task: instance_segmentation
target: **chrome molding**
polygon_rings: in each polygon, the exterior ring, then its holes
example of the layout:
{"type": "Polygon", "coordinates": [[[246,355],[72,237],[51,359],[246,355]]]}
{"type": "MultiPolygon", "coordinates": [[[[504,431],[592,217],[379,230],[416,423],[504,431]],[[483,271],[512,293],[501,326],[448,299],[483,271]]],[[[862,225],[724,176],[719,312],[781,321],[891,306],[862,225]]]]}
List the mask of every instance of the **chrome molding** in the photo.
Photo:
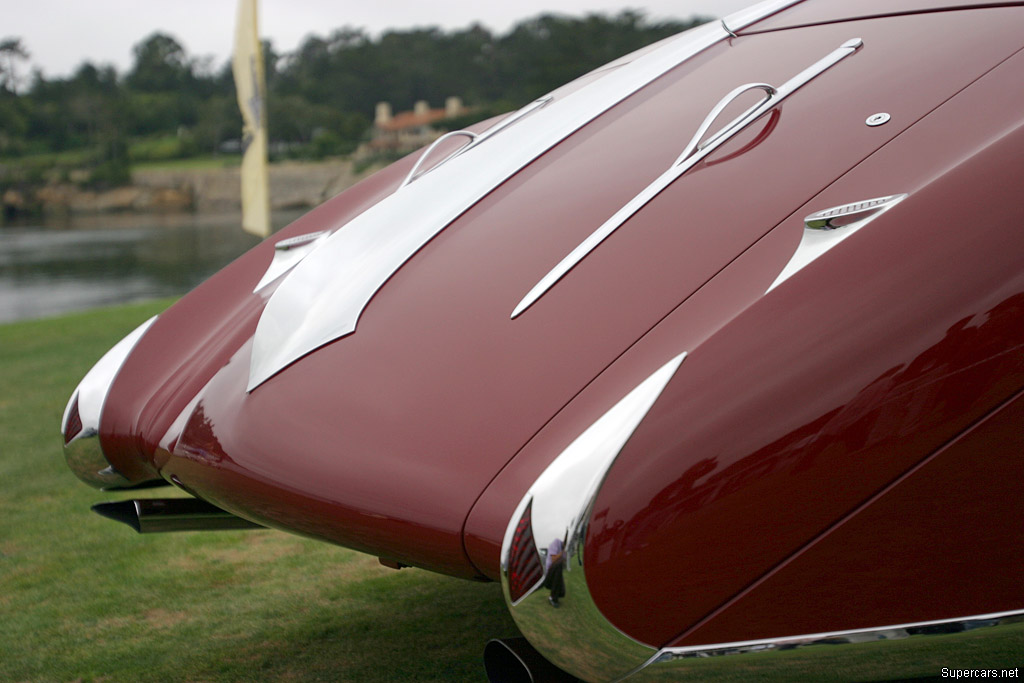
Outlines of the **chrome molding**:
{"type": "Polygon", "coordinates": [[[959,618],[902,624],[873,628],[830,632],[788,637],[689,647],[663,648],[627,677],[632,681],[675,681],[685,677],[703,681],[735,680],[738,673],[759,680],[790,680],[796,672],[807,674],[816,670],[842,680],[886,678],[923,675],[938,676],[944,663],[951,668],[996,668],[1014,666],[1017,662],[1000,664],[995,657],[988,657],[984,667],[965,666],[966,647],[977,651],[982,637],[987,642],[1004,639],[1008,646],[1019,645],[1024,629],[1024,609],[959,618]],[[934,636],[943,637],[940,662],[922,655],[934,636]],[[872,649],[884,651],[883,669],[874,669],[865,665],[872,649]]]}
{"type": "Polygon", "coordinates": [[[569,445],[548,467],[530,488],[513,514],[504,536],[501,553],[501,568],[503,592],[512,615],[522,633],[543,656],[562,669],[587,680],[607,680],[625,674],[649,660],[657,649],[624,635],[603,616],[589,593],[583,563],[585,538],[593,504],[609,469],[624,446],[687,356],[683,353],[670,360],[617,403],[569,445]],[[565,586],[564,595],[553,604],[547,591],[541,589],[549,572],[547,567],[538,581],[516,600],[511,596],[509,571],[514,536],[528,510],[533,539],[545,548],[557,539],[563,543],[565,559],[562,572],[565,586]],[[585,651],[579,649],[582,642],[590,645],[585,651]]]}
{"type": "Polygon", "coordinates": [[[787,264],[766,291],[766,294],[862,228],[904,200],[908,194],[898,194],[844,205],[813,213],[804,219],[805,227],[799,245],[787,264]]]}
{"type": "Polygon", "coordinates": [[[118,488],[132,484],[112,468],[102,452],[99,444],[98,433],[102,410],[109,388],[132,349],[158,317],[154,316],[135,329],[109,350],[82,379],[70,398],[63,414],[61,425],[65,457],[69,468],[84,482],[97,488],[118,488]]]}
{"type": "Polygon", "coordinates": [[[273,258],[262,278],[254,288],[252,293],[256,293],[291,269],[323,243],[331,231],[318,231],[297,236],[276,242],[273,258]]]}
{"type": "Polygon", "coordinates": [[[361,314],[372,297],[401,265],[450,223],[511,176],[595,118],[694,55],[728,36],[718,23],[709,23],[687,32],[609,71],[573,92],[532,110],[529,114],[483,144],[469,145],[460,153],[360,214],[327,238],[323,245],[294,267],[270,297],[255,332],[248,387],[251,391],[289,364],[325,344],[353,332],[361,314]]]}
{"type": "Polygon", "coordinates": [[[750,83],[736,88],[719,101],[702,123],[694,137],[670,167],[608,219],[553,268],[529,291],[512,311],[511,318],[515,318],[526,310],[592,251],[672,183],[738,133],[784,101],[788,97],[807,83],[859,49],[863,44],[861,39],[854,37],[777,88],[764,83],[750,83]],[[717,117],[734,98],[751,89],[763,89],[767,94],[765,98],[732,121],[701,144],[701,139],[717,117]]]}

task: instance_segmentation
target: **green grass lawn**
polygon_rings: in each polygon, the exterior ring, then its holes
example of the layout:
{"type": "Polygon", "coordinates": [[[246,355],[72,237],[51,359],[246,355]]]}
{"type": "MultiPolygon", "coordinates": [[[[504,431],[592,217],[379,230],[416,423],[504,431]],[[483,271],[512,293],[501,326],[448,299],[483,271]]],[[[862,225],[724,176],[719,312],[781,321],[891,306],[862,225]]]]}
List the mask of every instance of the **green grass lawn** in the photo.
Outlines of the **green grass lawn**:
{"type": "MultiPolygon", "coordinates": [[[[65,402],[81,377],[115,341],[171,302],[157,301],[51,319],[0,325],[0,681],[235,681],[239,680],[350,681],[484,681],[481,653],[487,638],[516,635],[497,584],[476,584],[409,568],[399,572],[381,567],[373,557],[276,531],[203,532],[143,535],[88,511],[92,503],[131,497],[97,491],[79,482],[64,465],[58,429],[65,402]]],[[[170,489],[158,489],[148,495],[171,496],[170,489]]]]}

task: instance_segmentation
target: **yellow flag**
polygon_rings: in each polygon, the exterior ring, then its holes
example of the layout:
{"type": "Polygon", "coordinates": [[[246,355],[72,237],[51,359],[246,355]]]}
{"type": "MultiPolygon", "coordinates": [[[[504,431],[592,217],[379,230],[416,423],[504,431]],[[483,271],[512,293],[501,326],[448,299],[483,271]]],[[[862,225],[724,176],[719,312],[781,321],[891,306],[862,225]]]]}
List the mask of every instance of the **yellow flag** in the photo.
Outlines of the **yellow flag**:
{"type": "Polygon", "coordinates": [[[248,232],[265,237],[270,234],[270,213],[267,160],[267,128],[264,67],[257,23],[257,0],[240,0],[232,65],[238,101],[243,121],[241,184],[242,226],[248,232]]]}

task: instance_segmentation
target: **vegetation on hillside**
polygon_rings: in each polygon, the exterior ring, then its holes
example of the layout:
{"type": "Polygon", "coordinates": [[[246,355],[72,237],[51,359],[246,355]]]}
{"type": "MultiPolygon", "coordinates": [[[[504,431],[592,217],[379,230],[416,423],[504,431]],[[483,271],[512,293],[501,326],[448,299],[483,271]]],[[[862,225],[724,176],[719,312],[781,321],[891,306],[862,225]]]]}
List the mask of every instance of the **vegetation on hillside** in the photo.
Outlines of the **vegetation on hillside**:
{"type": "MultiPolygon", "coordinates": [[[[278,156],[319,157],[350,152],[365,137],[377,101],[390,101],[396,111],[408,110],[420,99],[439,107],[447,96],[458,96],[483,115],[514,108],[610,60],[701,22],[697,19],[652,23],[633,10],[613,16],[594,14],[580,17],[545,14],[521,22],[500,36],[479,25],[449,32],[434,28],[388,31],[377,37],[347,26],[323,36],[311,35],[292,53],[278,53],[268,41],[263,45],[268,87],[268,117],[272,153],[278,156]]],[[[210,59],[188,54],[176,37],[156,32],[134,46],[134,61],[127,73],[119,73],[111,66],[83,62],[70,77],[48,78],[38,71],[26,74],[31,49],[17,36],[0,40],[0,189],[15,182],[34,182],[85,167],[84,182],[107,187],[126,181],[132,164],[223,153],[238,139],[241,126],[229,64],[215,66],[210,59]]]]}

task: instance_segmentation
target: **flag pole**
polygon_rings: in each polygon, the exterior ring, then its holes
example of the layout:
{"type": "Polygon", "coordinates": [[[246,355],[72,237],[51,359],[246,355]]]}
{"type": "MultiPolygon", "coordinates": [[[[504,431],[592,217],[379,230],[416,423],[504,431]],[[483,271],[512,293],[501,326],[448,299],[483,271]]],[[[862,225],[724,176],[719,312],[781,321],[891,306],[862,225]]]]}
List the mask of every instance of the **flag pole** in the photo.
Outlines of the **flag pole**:
{"type": "Polygon", "coordinates": [[[264,237],[270,234],[270,210],[267,159],[267,125],[264,66],[257,22],[258,0],[239,0],[239,4],[232,69],[236,87],[237,97],[243,120],[241,178],[242,228],[248,232],[264,237]]]}

